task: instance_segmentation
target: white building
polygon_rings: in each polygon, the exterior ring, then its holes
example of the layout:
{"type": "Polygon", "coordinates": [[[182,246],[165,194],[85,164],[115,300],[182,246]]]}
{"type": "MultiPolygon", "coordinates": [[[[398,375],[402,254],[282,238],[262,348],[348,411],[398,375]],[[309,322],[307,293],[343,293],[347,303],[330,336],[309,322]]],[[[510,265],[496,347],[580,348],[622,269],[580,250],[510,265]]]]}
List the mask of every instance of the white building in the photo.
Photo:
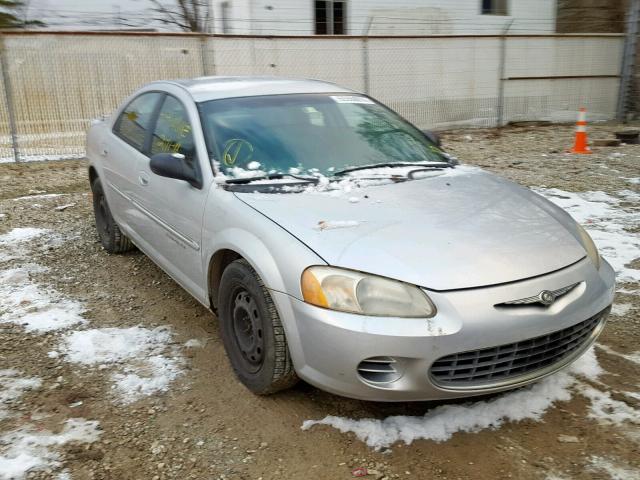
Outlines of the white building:
{"type": "Polygon", "coordinates": [[[363,35],[368,33],[372,35],[435,35],[500,34],[509,26],[509,33],[530,34],[542,34],[555,32],[557,0],[228,0],[224,1],[212,0],[215,33],[259,35],[363,35]]]}

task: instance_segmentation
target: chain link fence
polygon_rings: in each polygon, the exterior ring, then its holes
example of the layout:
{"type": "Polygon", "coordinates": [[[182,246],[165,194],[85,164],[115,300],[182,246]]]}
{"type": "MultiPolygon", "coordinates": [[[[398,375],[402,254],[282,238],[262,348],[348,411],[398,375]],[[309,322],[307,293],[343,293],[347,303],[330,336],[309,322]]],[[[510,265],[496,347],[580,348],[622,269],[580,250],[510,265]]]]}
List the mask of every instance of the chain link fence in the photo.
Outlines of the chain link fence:
{"type": "Polygon", "coordinates": [[[23,32],[2,34],[1,51],[3,69],[0,90],[0,162],[83,157],[85,134],[91,119],[110,112],[127,96],[140,86],[153,80],[213,75],[282,75],[327,80],[374,96],[422,128],[442,129],[461,126],[492,127],[514,121],[574,121],[579,106],[587,106],[590,120],[607,120],[615,117],[624,37],[616,34],[578,35],[512,35],[397,37],[284,37],[222,36],[186,34],[76,33],[23,32]]]}

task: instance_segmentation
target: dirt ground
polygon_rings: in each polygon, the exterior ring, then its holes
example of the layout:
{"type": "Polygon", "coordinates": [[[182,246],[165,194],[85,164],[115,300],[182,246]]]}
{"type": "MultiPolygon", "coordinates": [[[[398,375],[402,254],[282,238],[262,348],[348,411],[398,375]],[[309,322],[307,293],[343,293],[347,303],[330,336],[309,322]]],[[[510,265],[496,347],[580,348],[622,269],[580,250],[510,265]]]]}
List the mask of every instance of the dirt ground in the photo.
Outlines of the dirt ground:
{"type": "MultiPolygon", "coordinates": [[[[0,235],[18,227],[49,228],[66,240],[55,244],[41,243],[31,251],[32,260],[49,269],[35,274],[36,280],[87,306],[84,315],[92,327],[172,326],[175,342],[186,359],[183,373],[165,391],[125,405],[113,401],[107,370],[80,366],[47,355],[58,347],[60,333],[40,334],[26,333],[21,326],[0,323],[0,369],[13,369],[42,379],[42,387],[28,391],[10,407],[19,414],[0,419],[0,435],[28,423],[54,431],[65,418],[78,417],[99,421],[102,434],[97,442],[79,445],[72,442],[58,447],[60,466],[29,474],[29,478],[68,478],[58,474],[66,470],[73,479],[349,479],[357,466],[375,470],[368,478],[435,479],[489,479],[510,478],[541,479],[640,478],[640,425],[627,421],[623,427],[589,417],[588,399],[578,394],[549,408],[539,422],[529,419],[474,433],[457,432],[446,442],[419,440],[408,445],[398,442],[383,451],[375,451],[352,435],[324,425],[301,431],[302,421],[336,415],[354,418],[383,418],[393,415],[423,415],[438,403],[380,404],[339,398],[302,383],[291,390],[267,398],[250,394],[235,378],[225,356],[214,316],[189,296],[143,254],[107,255],[97,243],[84,160],[0,165],[0,235]],[[30,200],[17,197],[61,192],[66,195],[30,200]],[[196,338],[205,343],[203,348],[182,347],[185,341],[196,338]],[[594,464],[594,457],[607,461],[594,464]]],[[[452,131],[443,135],[445,148],[465,163],[478,165],[526,186],[557,188],[567,191],[603,191],[616,197],[621,190],[640,191],[640,186],[625,179],[640,177],[640,145],[597,147],[591,156],[570,156],[563,152],[572,142],[571,126],[530,126],[491,130],[452,131]]],[[[624,315],[612,316],[599,342],[620,353],[629,355],[640,349],[640,284],[620,284],[616,302],[632,305],[624,315]]],[[[640,392],[640,364],[598,348],[598,361],[605,372],[593,386],[610,394],[635,412],[640,411],[640,398],[624,392],[640,392]]],[[[591,138],[599,138],[616,129],[615,125],[590,126],[591,138]]],[[[640,225],[627,233],[639,235],[640,225]]],[[[640,268],[638,258],[631,267],[640,268]]],[[[625,208],[640,209],[636,203],[625,208]]]]}

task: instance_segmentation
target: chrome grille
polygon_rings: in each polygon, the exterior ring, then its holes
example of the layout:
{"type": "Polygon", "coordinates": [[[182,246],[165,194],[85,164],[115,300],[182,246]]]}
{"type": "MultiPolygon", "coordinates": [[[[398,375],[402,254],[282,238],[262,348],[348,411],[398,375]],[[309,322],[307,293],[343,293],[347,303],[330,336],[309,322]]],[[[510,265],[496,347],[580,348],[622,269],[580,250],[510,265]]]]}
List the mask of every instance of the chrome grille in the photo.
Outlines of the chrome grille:
{"type": "Polygon", "coordinates": [[[441,387],[466,388],[516,380],[520,377],[559,363],[577,351],[591,338],[594,331],[605,318],[608,308],[593,317],[567,328],[545,335],[515,343],[454,354],[443,357],[434,362],[430,369],[430,374],[433,382],[441,387]]]}

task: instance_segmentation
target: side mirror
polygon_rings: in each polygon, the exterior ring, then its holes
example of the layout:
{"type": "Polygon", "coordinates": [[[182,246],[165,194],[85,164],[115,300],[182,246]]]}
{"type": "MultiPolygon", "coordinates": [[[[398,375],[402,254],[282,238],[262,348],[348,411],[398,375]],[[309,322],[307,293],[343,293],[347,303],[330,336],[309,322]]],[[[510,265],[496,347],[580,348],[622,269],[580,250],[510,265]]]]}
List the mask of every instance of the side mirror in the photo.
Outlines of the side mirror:
{"type": "Polygon", "coordinates": [[[186,181],[194,187],[199,189],[202,187],[202,183],[193,167],[187,163],[185,156],[179,153],[159,153],[152,156],[150,160],[150,168],[153,173],[160,176],[186,181]]]}
{"type": "Polygon", "coordinates": [[[438,147],[441,147],[441,141],[440,136],[436,133],[432,131],[428,130],[422,130],[423,133],[428,140],[438,147]]]}

